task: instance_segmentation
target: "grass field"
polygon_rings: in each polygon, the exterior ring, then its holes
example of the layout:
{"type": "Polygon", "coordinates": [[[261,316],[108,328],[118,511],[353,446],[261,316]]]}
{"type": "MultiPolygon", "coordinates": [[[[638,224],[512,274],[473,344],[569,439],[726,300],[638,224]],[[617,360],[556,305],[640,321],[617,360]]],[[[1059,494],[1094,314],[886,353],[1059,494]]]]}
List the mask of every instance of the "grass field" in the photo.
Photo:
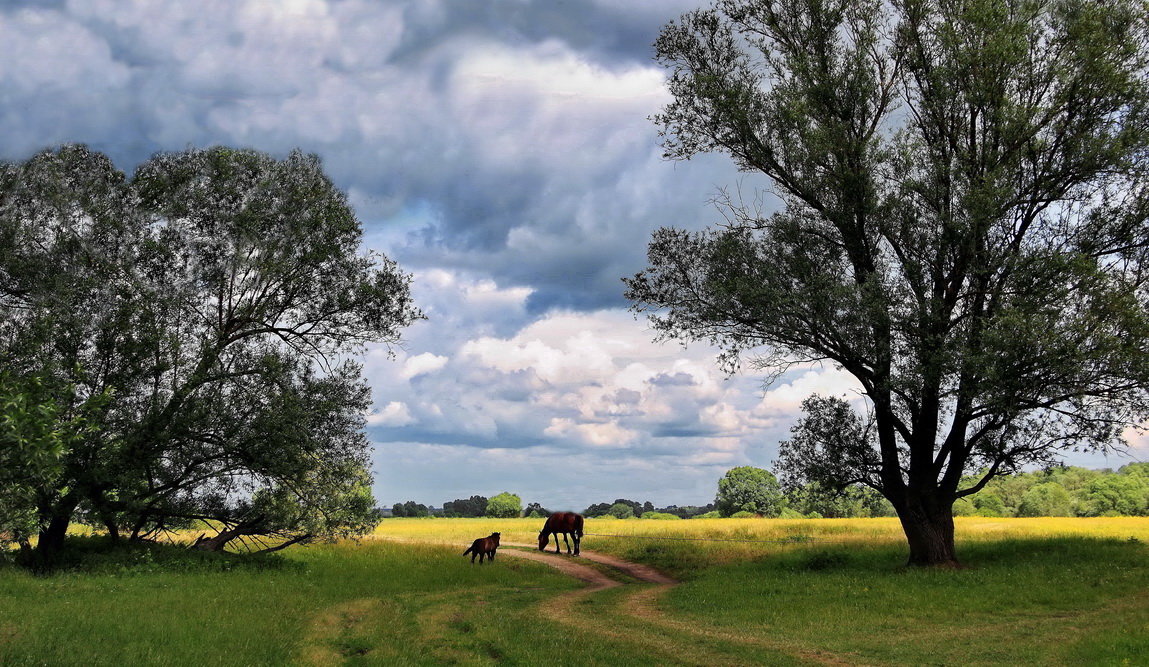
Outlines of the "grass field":
{"type": "Polygon", "coordinates": [[[585,548],[656,566],[683,581],[679,586],[654,586],[612,573],[627,585],[589,593],[577,581],[544,565],[507,556],[507,547],[493,564],[474,566],[459,554],[471,539],[499,530],[505,542],[533,543],[541,520],[389,519],[365,541],[288,549],[281,557],[256,561],[189,556],[183,551],[128,551],[86,559],[83,569],[39,577],[11,568],[0,568],[0,664],[560,664],[1082,664],[1149,664],[1149,519],[958,519],[960,570],[924,571],[903,568],[904,548],[896,520],[587,520],[585,548]]]}

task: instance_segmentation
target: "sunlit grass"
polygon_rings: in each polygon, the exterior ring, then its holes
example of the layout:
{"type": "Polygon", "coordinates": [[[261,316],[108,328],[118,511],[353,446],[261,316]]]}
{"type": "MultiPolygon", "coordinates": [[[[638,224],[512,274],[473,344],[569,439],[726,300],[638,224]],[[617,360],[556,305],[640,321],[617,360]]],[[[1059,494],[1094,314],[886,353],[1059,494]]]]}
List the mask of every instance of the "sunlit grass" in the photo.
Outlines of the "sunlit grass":
{"type": "MultiPolygon", "coordinates": [[[[843,546],[887,547],[893,564],[904,561],[905,538],[897,518],[849,519],[696,519],[679,521],[597,518],[585,520],[583,547],[664,566],[678,574],[687,576],[692,569],[757,559],[773,554],[843,546]]],[[[1149,517],[1076,518],[1005,518],[959,517],[955,519],[959,558],[964,558],[962,549],[972,544],[1014,539],[1082,536],[1102,538],[1135,539],[1149,544],[1149,517]]],[[[461,551],[472,539],[500,531],[504,542],[535,544],[544,519],[462,519],[398,518],[384,520],[372,535],[377,538],[458,543],[461,551]]]]}
{"type": "Polygon", "coordinates": [[[460,554],[473,539],[499,530],[506,542],[534,543],[542,519],[388,519],[367,540],[291,548],[274,557],[254,560],[166,550],[97,554],[76,561],[84,566],[48,576],[35,576],[11,566],[0,567],[0,664],[441,664],[637,664],[807,664],[813,661],[888,664],[1149,664],[1149,518],[1055,519],[958,519],[961,570],[905,569],[905,542],[896,519],[812,520],[587,520],[585,547],[657,566],[685,581],[669,590],[633,584],[563,602],[563,595],[580,590],[579,582],[543,565],[503,556],[488,565],[473,565],[460,554]]]}
{"type": "MultiPolygon", "coordinates": [[[[662,622],[672,628],[693,628],[704,634],[688,638],[690,642],[711,641],[718,635],[745,641],[738,658],[776,663],[780,649],[803,662],[809,656],[872,664],[1147,664],[1149,658],[1149,518],[991,518],[963,517],[956,520],[959,557],[967,567],[953,571],[905,568],[906,542],[897,519],[800,520],[730,519],[671,521],[588,519],[584,547],[653,565],[686,580],[660,600],[662,622]]],[[[455,542],[497,530],[509,541],[532,542],[542,520],[438,519],[396,519],[383,522],[375,535],[400,539],[441,539],[455,542]]],[[[607,601],[627,595],[616,589],[587,614],[604,625],[635,628],[645,621],[625,618],[607,601]]]]}

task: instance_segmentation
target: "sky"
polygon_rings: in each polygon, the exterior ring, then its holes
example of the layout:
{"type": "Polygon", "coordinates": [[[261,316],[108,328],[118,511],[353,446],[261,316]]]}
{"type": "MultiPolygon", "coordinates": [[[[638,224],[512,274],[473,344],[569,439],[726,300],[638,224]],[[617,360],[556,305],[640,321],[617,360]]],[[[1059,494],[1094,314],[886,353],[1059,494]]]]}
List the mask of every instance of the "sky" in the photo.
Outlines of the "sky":
{"type": "MultiPolygon", "coordinates": [[[[659,27],[699,4],[700,0],[203,0],[197,2],[106,0],[0,2],[0,159],[20,160],[47,146],[78,141],[108,154],[126,172],[155,152],[224,144],[284,155],[295,147],[319,155],[331,179],[347,193],[364,227],[364,247],[393,257],[412,277],[415,300],[429,318],[408,328],[401,348],[369,347],[362,360],[376,403],[366,422],[374,450],[375,495],[382,506],[409,500],[440,507],[446,500],[510,491],[553,510],[581,508],[622,497],[661,505],[710,503],[724,471],[739,465],[768,467],[810,393],[856,396],[854,381],[831,365],[795,367],[768,387],[753,371],[725,376],[709,347],[656,342],[645,320],[629,312],[621,279],[643,269],[649,234],[661,226],[702,229],[720,218],[709,202],[723,187],[752,192],[768,184],[738,171],[721,155],[666,162],[651,117],[669,101],[664,71],[651,57],[659,27]]],[[[1130,458],[1077,454],[1067,461],[1092,467],[1118,467],[1130,458]]],[[[1135,459],[1149,458],[1149,440],[1130,450],[1135,459]]]]}

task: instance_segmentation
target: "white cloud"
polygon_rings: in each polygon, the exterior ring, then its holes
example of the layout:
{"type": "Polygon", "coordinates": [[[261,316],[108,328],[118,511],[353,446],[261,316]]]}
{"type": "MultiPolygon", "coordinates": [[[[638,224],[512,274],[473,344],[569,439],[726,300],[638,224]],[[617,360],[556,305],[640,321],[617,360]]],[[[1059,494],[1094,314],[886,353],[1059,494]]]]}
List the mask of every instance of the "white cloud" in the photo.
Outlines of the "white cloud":
{"type": "Polygon", "coordinates": [[[404,364],[402,372],[402,376],[407,379],[421,375],[434,372],[444,367],[448,363],[448,358],[444,356],[440,356],[427,352],[408,358],[404,364]]]}
{"type": "Polygon", "coordinates": [[[393,401],[386,404],[382,409],[367,416],[366,420],[368,425],[377,426],[390,426],[399,427],[408,425],[415,422],[406,404],[402,402],[393,401]]]}

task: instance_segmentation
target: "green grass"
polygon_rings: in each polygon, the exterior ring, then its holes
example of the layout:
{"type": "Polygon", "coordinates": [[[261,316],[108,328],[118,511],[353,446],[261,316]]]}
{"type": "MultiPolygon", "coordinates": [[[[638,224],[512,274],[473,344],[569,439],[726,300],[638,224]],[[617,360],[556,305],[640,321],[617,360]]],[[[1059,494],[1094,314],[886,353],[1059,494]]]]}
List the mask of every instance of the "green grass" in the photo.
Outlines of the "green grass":
{"type": "Polygon", "coordinates": [[[99,539],[75,540],[82,552],[55,574],[36,575],[10,565],[0,567],[0,664],[504,664],[805,664],[822,661],[874,664],[1149,664],[1149,520],[970,520],[959,522],[959,554],[966,567],[955,570],[906,569],[904,546],[890,521],[780,521],[752,520],[588,522],[587,532],[631,535],[619,538],[587,537],[584,546],[660,567],[685,580],[675,588],[656,588],[624,578],[628,585],[584,596],[577,581],[540,564],[501,555],[493,564],[472,566],[460,553],[473,537],[501,529],[507,541],[529,542],[540,522],[525,520],[386,520],[378,533],[383,537],[450,541],[456,547],[374,540],[289,549],[270,558],[255,559],[190,553],[179,548],[106,550],[99,539]],[[806,541],[726,542],[644,539],[640,536],[764,539],[811,538],[806,541]]]}
{"type": "Polygon", "coordinates": [[[1111,539],[1070,537],[1002,541],[965,545],[967,568],[956,570],[921,570],[891,566],[899,553],[887,548],[838,548],[797,551],[774,557],[703,570],[688,584],[674,589],[666,599],[668,612],[697,622],[739,629],[748,634],[770,634],[801,639],[800,645],[850,656],[850,662],[910,664],[1118,664],[1127,659],[1133,664],[1149,664],[1149,556],[1144,545],[1111,539]]]}
{"type": "MultiPolygon", "coordinates": [[[[504,659],[533,664],[535,654],[555,656],[559,665],[578,662],[561,640],[563,630],[537,618],[534,609],[548,598],[578,588],[578,583],[543,565],[505,558],[481,567],[460,556],[461,548],[364,542],[293,549],[256,567],[194,556],[184,563],[172,557],[105,556],[94,568],[39,576],[12,567],[0,568],[0,665],[51,664],[329,664],[346,660],[380,664],[489,663],[504,659]]],[[[584,637],[590,655],[605,663],[621,648],[592,637],[584,637]]]]}

